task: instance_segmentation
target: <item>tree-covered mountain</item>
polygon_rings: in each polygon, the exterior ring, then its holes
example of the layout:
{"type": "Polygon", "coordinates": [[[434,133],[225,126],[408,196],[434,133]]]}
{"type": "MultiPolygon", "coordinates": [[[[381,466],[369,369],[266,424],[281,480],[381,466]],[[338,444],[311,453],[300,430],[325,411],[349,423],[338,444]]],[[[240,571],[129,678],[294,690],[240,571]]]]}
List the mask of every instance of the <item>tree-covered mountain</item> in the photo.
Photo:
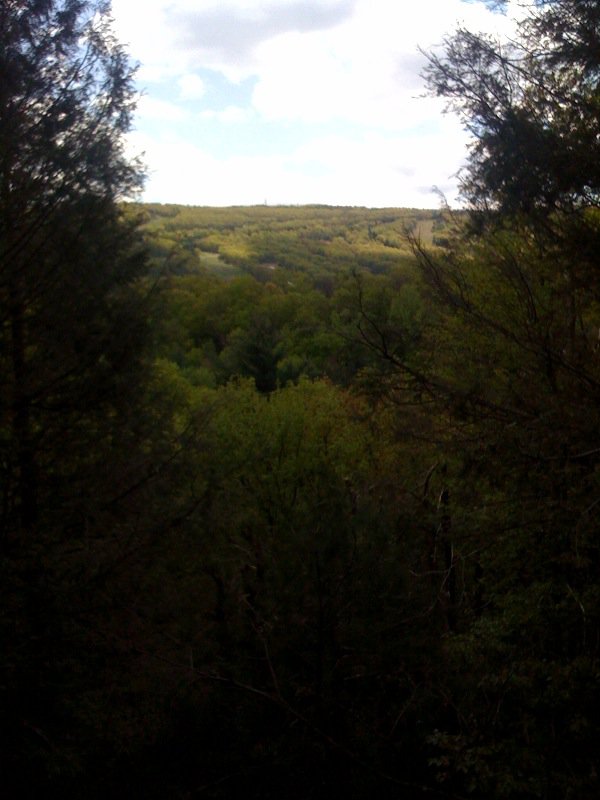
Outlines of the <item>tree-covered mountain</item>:
{"type": "Polygon", "coordinates": [[[4,378],[0,392],[0,772],[6,797],[126,798],[426,798],[462,800],[590,800],[597,797],[600,627],[598,417],[600,305],[598,291],[597,83],[600,18],[595,3],[550,0],[531,5],[509,47],[460,29],[428,63],[429,86],[458,110],[475,138],[462,185],[466,211],[309,207],[202,208],[124,203],[143,173],[123,156],[135,98],[127,55],[114,39],[105,4],[75,0],[29,0],[0,7],[0,187],[0,355],[4,378]]]}

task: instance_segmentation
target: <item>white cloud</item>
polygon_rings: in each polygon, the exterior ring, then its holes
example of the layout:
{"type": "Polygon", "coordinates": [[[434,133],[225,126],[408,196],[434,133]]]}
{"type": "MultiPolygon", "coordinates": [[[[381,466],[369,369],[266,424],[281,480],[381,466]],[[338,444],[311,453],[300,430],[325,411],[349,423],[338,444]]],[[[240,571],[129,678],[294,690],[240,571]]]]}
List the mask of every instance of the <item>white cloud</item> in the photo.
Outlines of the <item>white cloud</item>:
{"type": "Polygon", "coordinates": [[[162,100],[146,95],[142,95],[138,102],[137,115],[139,121],[153,120],[157,120],[170,123],[175,122],[181,122],[189,117],[189,112],[184,108],[174,103],[162,100]]]}
{"type": "Polygon", "coordinates": [[[287,31],[312,31],[334,26],[351,14],[356,0],[220,0],[145,0],[143,15],[131,0],[113,0],[112,5],[118,36],[127,45],[141,65],[140,75],[147,80],[156,80],[158,76],[171,77],[201,66],[221,70],[234,80],[240,80],[252,73],[256,65],[253,58],[254,48],[262,42],[287,31]]]}
{"type": "Polygon", "coordinates": [[[423,116],[426,105],[415,103],[416,96],[424,92],[420,73],[426,62],[417,47],[429,48],[441,40],[444,34],[454,29],[461,12],[470,26],[479,29],[498,25],[498,17],[485,10],[481,4],[466,5],[458,0],[423,0],[408,12],[402,3],[393,4],[386,0],[359,0],[354,16],[336,29],[308,34],[288,33],[271,39],[257,48],[258,80],[254,94],[254,102],[258,111],[270,119],[299,119],[313,121],[344,119],[353,123],[397,129],[406,128],[407,122],[423,116]]]}
{"type": "Polygon", "coordinates": [[[206,94],[206,86],[204,81],[197,75],[193,73],[187,73],[180,76],[178,80],[179,94],[179,98],[182,100],[195,100],[200,99],[206,94]]]}
{"type": "Polygon", "coordinates": [[[275,196],[277,184],[282,171],[283,160],[281,156],[254,158],[234,156],[226,158],[217,158],[196,145],[174,135],[165,136],[159,139],[141,134],[130,135],[130,152],[144,152],[146,160],[151,166],[146,195],[147,200],[160,202],[205,205],[257,204],[263,202],[266,196],[275,196]],[[231,186],[236,186],[235,197],[231,193],[231,186]]]}
{"type": "Polygon", "coordinates": [[[218,5],[195,3],[191,6],[181,2],[172,8],[170,20],[179,44],[189,51],[210,60],[215,59],[238,66],[247,62],[256,46],[276,36],[290,31],[307,32],[322,30],[338,25],[340,21],[351,15],[356,0],[264,0],[260,2],[234,2],[230,0],[218,5]]]}
{"type": "Polygon", "coordinates": [[[140,82],[151,88],[160,83],[162,99],[171,90],[174,103],[156,98],[151,93],[141,101],[138,126],[152,174],[146,197],[177,202],[220,204],[269,202],[436,206],[438,200],[428,190],[436,184],[454,201],[457,183],[451,176],[464,160],[466,137],[455,120],[443,115],[440,100],[418,98],[424,90],[420,72],[425,62],[417,47],[432,48],[461,21],[471,29],[510,31],[510,20],[489,12],[483,3],[454,0],[423,0],[409,5],[391,0],[146,0],[142,16],[130,0],[112,0],[120,39],[130,42],[131,55],[142,63],[140,82]],[[246,107],[237,96],[218,95],[220,85],[252,78],[254,89],[246,107]],[[257,137],[257,153],[270,144],[272,155],[256,157],[237,155],[230,125],[236,123],[244,153],[253,152],[252,137],[257,137]],[[214,151],[203,140],[203,122],[210,126],[214,151]],[[298,147],[297,137],[282,134],[301,130],[308,138],[298,147]],[[179,122],[196,120],[185,139],[179,122]],[[217,125],[230,126],[221,138],[214,132],[217,125]],[[206,71],[222,73],[213,85],[206,71]],[[269,123],[268,132],[261,132],[261,122],[269,123]],[[194,114],[185,104],[194,101],[194,114]]]}
{"type": "Polygon", "coordinates": [[[464,135],[457,126],[449,121],[443,135],[444,147],[440,149],[438,136],[388,136],[372,133],[353,139],[337,136],[314,138],[288,153],[276,152],[268,156],[229,156],[217,157],[201,147],[173,134],[157,139],[138,134],[131,138],[132,151],[144,151],[151,170],[146,196],[149,201],[156,201],[203,205],[259,204],[266,199],[272,204],[298,204],[318,202],[341,205],[435,207],[440,203],[432,188],[437,186],[446,193],[451,204],[456,198],[456,184],[447,163],[459,164],[464,146],[464,135]]]}
{"type": "Polygon", "coordinates": [[[249,117],[248,111],[236,106],[229,106],[224,109],[219,111],[211,110],[207,110],[200,112],[198,116],[202,119],[216,120],[220,122],[228,124],[233,123],[241,123],[246,121],[249,117]]]}

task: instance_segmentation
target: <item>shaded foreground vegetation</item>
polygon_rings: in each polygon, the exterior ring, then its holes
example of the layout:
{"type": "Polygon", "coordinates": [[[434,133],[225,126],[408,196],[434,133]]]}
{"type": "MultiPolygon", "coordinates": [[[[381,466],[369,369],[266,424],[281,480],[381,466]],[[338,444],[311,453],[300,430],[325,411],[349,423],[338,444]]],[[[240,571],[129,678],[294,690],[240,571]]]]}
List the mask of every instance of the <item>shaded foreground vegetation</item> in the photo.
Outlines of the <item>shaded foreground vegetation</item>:
{"type": "Polygon", "coordinates": [[[206,209],[124,205],[119,201],[140,182],[139,166],[124,161],[121,143],[132,107],[132,74],[99,4],[66,1],[16,4],[0,13],[4,83],[0,92],[1,167],[0,224],[0,357],[5,378],[0,393],[0,768],[7,797],[122,798],[409,798],[589,800],[598,796],[600,602],[599,495],[600,322],[597,92],[599,15],[594,3],[539,3],[509,50],[462,30],[447,42],[446,56],[430,59],[429,88],[453,101],[476,137],[464,190],[471,206],[468,214],[387,209],[275,208],[206,209]]]}

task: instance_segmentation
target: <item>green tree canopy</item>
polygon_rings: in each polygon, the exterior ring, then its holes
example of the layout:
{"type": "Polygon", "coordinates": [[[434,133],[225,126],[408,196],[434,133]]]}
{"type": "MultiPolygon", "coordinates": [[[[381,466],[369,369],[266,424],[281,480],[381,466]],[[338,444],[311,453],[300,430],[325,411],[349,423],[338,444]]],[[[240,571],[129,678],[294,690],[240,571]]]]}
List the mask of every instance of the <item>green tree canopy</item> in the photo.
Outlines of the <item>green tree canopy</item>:
{"type": "Polygon", "coordinates": [[[596,3],[577,0],[545,0],[528,5],[527,14],[519,24],[516,39],[501,44],[492,37],[462,29],[447,39],[444,55],[430,55],[426,75],[432,92],[448,99],[449,107],[459,113],[473,138],[468,167],[463,176],[462,189],[464,196],[478,208],[492,207],[503,211],[564,210],[598,205],[600,182],[599,160],[600,120],[597,85],[600,66],[599,32],[600,12],[596,3]]]}
{"type": "Polygon", "coordinates": [[[116,202],[139,187],[143,176],[139,164],[124,157],[124,135],[130,127],[134,104],[133,73],[125,53],[112,35],[107,4],[96,2],[34,0],[1,4],[0,35],[3,44],[0,59],[0,311],[4,325],[0,334],[4,379],[1,397],[5,473],[5,525],[28,527],[36,521],[39,503],[39,457],[48,447],[45,441],[60,415],[63,440],[68,412],[101,404],[115,388],[115,380],[126,362],[131,365],[141,329],[131,313],[127,287],[144,265],[130,226],[125,224],[116,202]]]}
{"type": "Polygon", "coordinates": [[[427,72],[430,88],[459,112],[472,137],[469,160],[462,177],[462,193],[470,208],[470,225],[458,226],[444,253],[429,250],[414,240],[430,310],[419,363],[394,354],[400,388],[411,390],[439,411],[434,423],[448,465],[448,527],[452,520],[452,558],[446,562],[446,584],[451,587],[453,573],[466,581],[461,601],[457,598],[446,647],[448,673],[439,692],[450,700],[453,710],[430,739],[439,752],[432,762],[451,794],[490,798],[592,798],[598,794],[596,736],[598,636],[600,632],[597,534],[600,407],[598,256],[600,251],[598,146],[600,130],[598,88],[600,13],[597,3],[560,0],[528,4],[514,40],[505,43],[462,29],[446,41],[445,53],[431,55],[427,72]]]}
{"type": "Polygon", "coordinates": [[[136,281],[145,271],[145,257],[133,223],[118,202],[140,187],[144,174],[138,163],[125,157],[125,135],[130,128],[135,101],[132,66],[112,32],[108,4],[91,0],[9,0],[0,4],[0,363],[3,377],[0,393],[0,633],[2,640],[0,706],[4,786],[19,780],[24,795],[37,793],[52,771],[77,769],[77,758],[67,755],[74,737],[82,740],[83,695],[100,676],[90,669],[94,656],[84,641],[90,630],[90,609],[99,604],[98,582],[92,590],[92,579],[118,560],[117,543],[130,522],[130,506],[115,506],[150,468],[141,457],[142,422],[135,410],[140,389],[146,329],[143,293],[136,281]]]}

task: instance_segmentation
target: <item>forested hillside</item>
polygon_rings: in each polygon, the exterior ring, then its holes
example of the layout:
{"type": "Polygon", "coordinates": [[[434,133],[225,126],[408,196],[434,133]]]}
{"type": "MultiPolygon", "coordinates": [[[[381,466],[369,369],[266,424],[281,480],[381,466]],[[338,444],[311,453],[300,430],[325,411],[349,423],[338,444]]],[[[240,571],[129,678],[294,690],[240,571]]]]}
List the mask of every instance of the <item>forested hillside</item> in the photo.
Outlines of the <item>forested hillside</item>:
{"type": "Polygon", "coordinates": [[[134,103],[133,74],[102,3],[49,2],[6,3],[1,9],[0,96],[0,354],[4,378],[0,392],[0,763],[3,791],[8,798],[390,798],[474,800],[591,800],[599,796],[600,642],[600,358],[598,49],[600,17],[596,4],[562,0],[535,4],[509,48],[461,29],[428,64],[429,88],[449,101],[475,137],[463,183],[466,211],[308,207],[204,208],[124,202],[143,181],[143,168],[123,155],[134,103]]]}
{"type": "Polygon", "coordinates": [[[403,325],[409,338],[416,337],[423,308],[416,287],[418,279],[415,259],[409,243],[409,235],[430,246],[448,224],[441,212],[311,207],[218,209],[148,205],[130,211],[144,219],[143,231],[151,253],[151,274],[163,290],[157,319],[153,325],[160,355],[192,385],[218,386],[237,376],[253,378],[259,391],[268,392],[302,378],[330,378],[334,383],[348,387],[369,369],[379,371],[387,368],[365,343],[359,324],[365,313],[373,314],[377,321],[398,336],[403,325]]]}

